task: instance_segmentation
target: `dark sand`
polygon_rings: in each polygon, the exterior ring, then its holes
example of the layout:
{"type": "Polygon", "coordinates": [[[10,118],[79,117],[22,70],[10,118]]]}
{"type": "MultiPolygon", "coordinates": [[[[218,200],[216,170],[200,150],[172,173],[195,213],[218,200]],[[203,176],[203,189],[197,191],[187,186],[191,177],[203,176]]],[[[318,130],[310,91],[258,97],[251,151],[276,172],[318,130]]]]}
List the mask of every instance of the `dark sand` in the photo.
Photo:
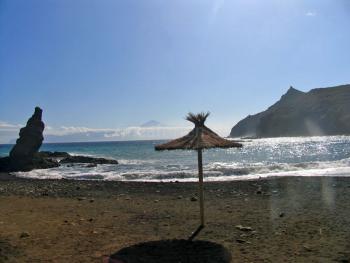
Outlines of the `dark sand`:
{"type": "MultiPolygon", "coordinates": [[[[110,255],[125,247],[141,242],[175,238],[180,239],[187,238],[199,224],[198,201],[190,201],[197,192],[197,183],[143,183],[49,180],[32,180],[16,179],[0,173],[0,262],[102,262],[103,255],[110,255]]],[[[197,239],[212,241],[222,245],[232,253],[233,262],[350,262],[350,178],[291,177],[254,181],[205,183],[207,225],[197,239]],[[239,229],[238,225],[251,228],[239,229]]]]}

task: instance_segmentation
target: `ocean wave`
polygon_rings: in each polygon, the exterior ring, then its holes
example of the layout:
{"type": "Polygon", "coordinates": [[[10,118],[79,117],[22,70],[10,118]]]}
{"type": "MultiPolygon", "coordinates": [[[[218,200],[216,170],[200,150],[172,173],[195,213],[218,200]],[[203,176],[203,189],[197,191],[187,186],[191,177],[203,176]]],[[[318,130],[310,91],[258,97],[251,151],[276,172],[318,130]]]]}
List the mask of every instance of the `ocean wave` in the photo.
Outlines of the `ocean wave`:
{"type": "Polygon", "coordinates": [[[292,172],[312,170],[319,170],[333,168],[341,168],[350,167],[350,158],[346,158],[338,161],[313,162],[293,163],[266,163],[268,164],[261,163],[245,164],[233,163],[229,163],[215,162],[206,166],[204,170],[209,171],[221,172],[223,176],[224,175],[239,175],[260,174],[264,174],[284,172],[292,172]]]}
{"type": "Polygon", "coordinates": [[[154,160],[148,160],[132,159],[118,159],[118,163],[124,165],[136,165],[153,164],[157,162],[154,160]]]}
{"type": "MultiPolygon", "coordinates": [[[[91,168],[85,165],[75,165],[73,166],[65,165],[61,167],[43,170],[35,170],[28,172],[22,172],[14,173],[17,177],[43,179],[61,179],[92,180],[123,181],[181,181],[185,182],[198,180],[197,170],[193,167],[192,169],[188,167],[175,164],[171,164],[160,166],[147,166],[140,169],[136,169],[139,164],[137,161],[134,169],[124,169],[117,165],[100,165],[91,168]]],[[[350,158],[336,161],[293,163],[260,163],[248,164],[236,163],[214,162],[204,166],[204,174],[206,182],[207,181],[247,180],[271,177],[286,176],[350,176],[350,158]]]]}

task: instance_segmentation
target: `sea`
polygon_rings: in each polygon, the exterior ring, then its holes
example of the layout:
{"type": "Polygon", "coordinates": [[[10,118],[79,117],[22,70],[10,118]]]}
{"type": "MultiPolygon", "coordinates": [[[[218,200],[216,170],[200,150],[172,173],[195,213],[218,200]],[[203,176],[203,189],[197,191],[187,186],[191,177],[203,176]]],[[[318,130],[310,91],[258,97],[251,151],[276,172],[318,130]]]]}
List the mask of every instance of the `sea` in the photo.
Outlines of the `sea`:
{"type": "MultiPolygon", "coordinates": [[[[204,150],[203,156],[204,176],[206,181],[249,180],[270,177],[297,176],[350,176],[350,136],[323,136],[319,137],[298,137],[243,140],[243,148],[219,149],[204,150]]],[[[197,152],[188,150],[163,151],[159,152],[154,150],[155,145],[165,142],[165,141],[150,140],[145,141],[94,142],[74,143],[44,143],[41,148],[42,151],[64,151],[74,155],[82,155],[109,158],[118,160],[119,165],[98,165],[92,168],[85,164],[65,164],[56,168],[14,173],[17,177],[44,179],[106,180],[107,181],[141,181],[186,182],[198,180],[197,169],[197,152]]],[[[7,156],[13,145],[0,145],[0,156],[7,156]]]]}

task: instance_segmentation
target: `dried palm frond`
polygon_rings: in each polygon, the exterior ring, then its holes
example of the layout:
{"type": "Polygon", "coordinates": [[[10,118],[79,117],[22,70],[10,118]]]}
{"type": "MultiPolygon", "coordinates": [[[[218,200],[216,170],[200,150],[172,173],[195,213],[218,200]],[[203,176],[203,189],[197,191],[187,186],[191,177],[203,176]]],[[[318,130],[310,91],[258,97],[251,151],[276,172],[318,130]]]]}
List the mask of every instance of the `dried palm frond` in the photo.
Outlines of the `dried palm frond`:
{"type": "Polygon", "coordinates": [[[205,126],[204,123],[209,115],[209,111],[208,113],[201,113],[197,114],[189,113],[186,119],[191,122],[195,124],[195,128],[191,132],[184,136],[180,138],[171,141],[167,143],[155,146],[155,149],[159,151],[162,150],[169,150],[184,149],[191,150],[214,148],[221,148],[242,147],[242,144],[238,143],[234,141],[222,138],[217,134],[205,126]],[[200,129],[200,132],[197,130],[200,129]]]}
{"type": "Polygon", "coordinates": [[[206,112],[197,113],[199,114],[194,114],[190,112],[185,119],[193,123],[197,126],[204,126],[204,124],[207,118],[210,114],[210,112],[204,113],[206,112]]]}

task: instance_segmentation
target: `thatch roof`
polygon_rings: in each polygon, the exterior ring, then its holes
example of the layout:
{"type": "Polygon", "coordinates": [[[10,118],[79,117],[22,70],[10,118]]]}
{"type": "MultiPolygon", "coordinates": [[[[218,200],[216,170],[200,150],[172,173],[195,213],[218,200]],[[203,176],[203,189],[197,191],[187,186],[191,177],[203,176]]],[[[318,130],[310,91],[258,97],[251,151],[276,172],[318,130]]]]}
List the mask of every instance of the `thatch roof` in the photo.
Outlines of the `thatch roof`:
{"type": "Polygon", "coordinates": [[[192,150],[214,148],[223,148],[242,147],[242,144],[229,140],[224,139],[204,125],[205,121],[209,115],[209,113],[202,113],[196,114],[189,113],[186,119],[191,122],[195,124],[195,128],[188,134],[182,137],[168,142],[164,144],[158,145],[155,146],[155,150],[161,151],[162,150],[172,150],[183,149],[192,150]]]}

